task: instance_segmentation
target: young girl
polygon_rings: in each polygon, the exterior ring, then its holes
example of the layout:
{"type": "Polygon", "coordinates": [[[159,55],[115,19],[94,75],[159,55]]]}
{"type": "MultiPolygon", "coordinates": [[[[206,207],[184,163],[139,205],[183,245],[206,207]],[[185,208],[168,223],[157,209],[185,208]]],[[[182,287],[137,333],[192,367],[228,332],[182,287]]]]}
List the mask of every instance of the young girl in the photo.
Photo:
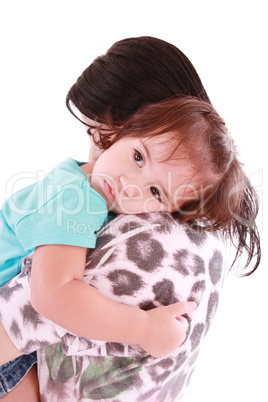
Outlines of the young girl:
{"type": "MultiPolygon", "coordinates": [[[[133,320],[130,307],[120,306],[106,299],[93,288],[89,289],[82,281],[86,255],[86,247],[95,247],[95,233],[105,221],[107,209],[116,213],[133,214],[161,211],[177,213],[182,221],[203,219],[210,229],[224,229],[234,236],[248,233],[255,235],[254,221],[256,212],[254,205],[250,205],[252,190],[237,160],[234,145],[223,121],[210,104],[190,97],[173,99],[143,108],[118,130],[113,126],[108,134],[100,134],[99,145],[106,148],[94,164],[78,164],[71,158],[56,167],[44,181],[20,191],[8,200],[2,209],[2,250],[10,250],[6,265],[10,261],[21,264],[21,257],[36,247],[32,271],[32,304],[37,311],[57,324],[82,337],[119,342],[138,343],[152,355],[158,355],[154,350],[153,330],[148,323],[154,324],[154,317],[142,312],[133,311],[136,323],[135,330],[128,324],[133,320]],[[149,331],[151,337],[147,346],[149,331]],[[27,252],[21,253],[22,247],[27,252]]],[[[181,327],[180,343],[184,340],[185,326],[181,327]]],[[[185,306],[185,313],[191,311],[192,305],[185,306]]],[[[241,252],[243,245],[241,241],[237,250],[241,252]]],[[[167,354],[171,350],[164,350],[158,354],[167,354]]]]}
{"type": "MultiPolygon", "coordinates": [[[[192,166],[182,166],[186,174],[175,175],[175,167],[166,164],[161,160],[162,141],[153,141],[149,138],[143,143],[129,137],[116,142],[101,155],[95,164],[81,164],[69,159],[58,166],[42,181],[19,191],[8,199],[1,210],[1,230],[0,234],[1,258],[1,286],[20,270],[23,258],[35,249],[32,276],[32,305],[41,314],[69,331],[86,338],[134,344],[138,344],[151,355],[160,356],[170,353],[183,342],[188,325],[187,321],[182,315],[193,311],[196,304],[191,302],[146,312],[142,310],[119,304],[109,300],[100,293],[82,282],[87,248],[95,248],[96,233],[106,220],[108,210],[118,213],[139,213],[159,211],[176,211],[179,206],[173,190],[169,193],[168,183],[166,175],[174,170],[174,178],[175,188],[185,185],[185,179],[192,176],[192,166]],[[129,176],[130,182],[126,183],[122,173],[130,171],[131,165],[133,175],[129,176]],[[118,172],[112,170],[112,163],[119,158],[118,172]],[[134,143],[138,149],[132,159],[134,143]],[[139,185],[140,196],[133,189],[139,185]],[[149,159],[146,163],[141,152],[149,159]],[[128,156],[122,160],[122,155],[126,152],[128,156]],[[146,147],[150,145],[151,151],[146,147]],[[155,160],[155,152],[158,156],[155,160]]],[[[0,363],[6,363],[3,353],[0,363]]],[[[14,363],[9,368],[14,371],[14,363]]],[[[3,372],[7,375],[5,366],[3,372]]]]}

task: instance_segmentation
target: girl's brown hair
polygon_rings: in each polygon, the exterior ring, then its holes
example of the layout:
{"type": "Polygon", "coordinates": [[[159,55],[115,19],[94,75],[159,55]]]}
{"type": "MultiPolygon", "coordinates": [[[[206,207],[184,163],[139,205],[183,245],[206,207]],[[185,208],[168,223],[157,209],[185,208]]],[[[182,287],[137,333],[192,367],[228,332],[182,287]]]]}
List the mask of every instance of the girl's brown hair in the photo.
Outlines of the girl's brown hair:
{"type": "Polygon", "coordinates": [[[237,251],[235,260],[245,251],[248,256],[246,264],[246,268],[255,255],[257,262],[247,275],[257,268],[260,258],[260,244],[258,231],[255,222],[258,210],[258,201],[257,196],[249,180],[246,176],[238,159],[235,146],[224,121],[209,103],[193,97],[175,97],[164,101],[142,107],[126,121],[122,121],[120,128],[114,125],[110,112],[101,118],[109,126],[109,132],[101,132],[97,145],[104,149],[106,149],[119,140],[128,136],[135,137],[151,137],[167,133],[172,136],[172,153],[168,156],[172,159],[176,158],[176,148],[183,146],[198,172],[206,179],[204,190],[198,200],[186,202],[176,214],[181,222],[191,222],[196,226],[199,221],[205,222],[206,230],[223,230],[237,245],[237,251]]]}

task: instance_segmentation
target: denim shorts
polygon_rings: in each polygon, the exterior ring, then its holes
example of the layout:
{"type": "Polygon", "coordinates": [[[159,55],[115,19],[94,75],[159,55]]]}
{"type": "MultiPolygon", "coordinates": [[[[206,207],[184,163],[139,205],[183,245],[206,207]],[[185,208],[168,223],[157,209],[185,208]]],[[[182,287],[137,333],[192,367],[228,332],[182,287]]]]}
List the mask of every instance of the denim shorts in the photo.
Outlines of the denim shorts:
{"type": "Polygon", "coordinates": [[[0,367],[0,399],[4,396],[14,388],[15,388],[37,361],[35,352],[28,355],[24,355],[17,358],[1,366],[0,367]]]}

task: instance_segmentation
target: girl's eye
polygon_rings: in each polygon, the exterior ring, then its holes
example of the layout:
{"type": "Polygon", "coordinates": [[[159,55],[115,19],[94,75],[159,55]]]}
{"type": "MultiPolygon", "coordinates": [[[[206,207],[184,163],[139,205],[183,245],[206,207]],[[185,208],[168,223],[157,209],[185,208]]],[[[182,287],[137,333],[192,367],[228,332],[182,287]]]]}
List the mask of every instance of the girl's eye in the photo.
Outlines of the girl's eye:
{"type": "Polygon", "coordinates": [[[143,166],[143,157],[141,153],[139,151],[135,150],[134,154],[134,158],[140,168],[141,167],[143,166]]]}
{"type": "Polygon", "coordinates": [[[160,201],[161,201],[161,196],[157,188],[153,186],[151,186],[150,189],[153,196],[160,201]]]}

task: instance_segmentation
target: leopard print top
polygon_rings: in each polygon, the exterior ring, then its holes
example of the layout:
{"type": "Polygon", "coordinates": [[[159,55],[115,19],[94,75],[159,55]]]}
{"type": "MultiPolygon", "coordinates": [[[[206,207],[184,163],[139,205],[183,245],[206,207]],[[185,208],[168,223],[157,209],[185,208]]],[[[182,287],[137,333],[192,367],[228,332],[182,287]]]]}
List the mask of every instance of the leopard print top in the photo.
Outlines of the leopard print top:
{"type": "Polygon", "coordinates": [[[71,334],[37,314],[30,305],[30,276],[31,258],[25,258],[23,272],[0,289],[0,318],[5,328],[16,347],[25,353],[41,348],[38,352],[38,365],[41,401],[87,401],[92,400],[121,402],[144,401],[180,401],[190,381],[202,342],[210,326],[218,306],[220,292],[224,277],[225,253],[225,244],[220,233],[194,229],[189,224],[180,224],[167,213],[159,213],[137,216],[119,216],[103,228],[98,235],[97,248],[88,254],[84,280],[95,287],[113,300],[146,309],[181,301],[195,301],[199,307],[187,318],[190,324],[184,343],[173,353],[163,358],[152,358],[137,346],[87,340],[71,334]]]}

